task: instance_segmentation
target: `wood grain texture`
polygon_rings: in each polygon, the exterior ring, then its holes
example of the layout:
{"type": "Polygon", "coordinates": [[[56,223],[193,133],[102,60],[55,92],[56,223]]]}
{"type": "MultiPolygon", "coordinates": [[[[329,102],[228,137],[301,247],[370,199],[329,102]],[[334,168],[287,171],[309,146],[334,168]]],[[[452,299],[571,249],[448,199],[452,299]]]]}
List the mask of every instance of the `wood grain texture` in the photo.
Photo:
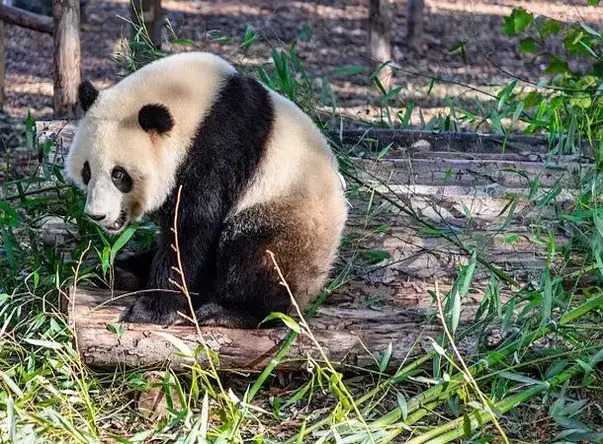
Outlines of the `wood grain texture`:
{"type": "Polygon", "coordinates": [[[55,68],[54,87],[54,115],[58,118],[73,118],[77,116],[77,89],[81,80],[80,61],[81,56],[80,49],[80,5],[79,0],[53,0],[54,40],[54,64],[55,68]]]}
{"type": "MultiPolygon", "coordinates": [[[[69,290],[66,302],[70,325],[76,330],[78,351],[88,365],[99,367],[113,367],[117,365],[135,366],[149,366],[169,363],[175,369],[185,369],[191,360],[179,355],[178,350],[165,335],[173,335],[194,351],[204,340],[208,347],[219,355],[219,369],[259,371],[269,363],[288,334],[288,329],[243,330],[208,327],[201,328],[201,339],[193,326],[174,326],[167,328],[143,324],[124,324],[125,328],[121,336],[109,331],[107,325],[116,322],[122,310],[132,297],[119,299],[120,293],[115,293],[112,298],[108,291],[78,288],[69,290]]],[[[406,357],[423,353],[424,348],[430,349],[431,340],[442,333],[438,320],[430,310],[388,308],[380,311],[354,308],[347,309],[327,306],[320,309],[318,315],[309,321],[313,334],[328,358],[337,365],[376,369],[380,354],[392,343],[394,347],[388,368],[394,368],[402,363],[406,357]]],[[[285,362],[280,365],[280,369],[301,369],[306,365],[308,356],[321,361],[320,352],[310,339],[302,334],[298,337],[285,362]]],[[[473,352],[474,343],[471,339],[458,344],[464,354],[473,352]]],[[[207,356],[202,352],[196,357],[203,363],[207,363],[207,356]]]]}

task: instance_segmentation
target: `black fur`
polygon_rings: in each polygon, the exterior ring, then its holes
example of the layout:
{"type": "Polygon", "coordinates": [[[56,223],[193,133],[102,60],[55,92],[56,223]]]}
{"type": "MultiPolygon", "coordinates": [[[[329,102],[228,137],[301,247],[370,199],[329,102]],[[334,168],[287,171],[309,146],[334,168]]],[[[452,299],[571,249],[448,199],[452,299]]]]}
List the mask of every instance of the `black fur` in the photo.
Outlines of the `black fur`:
{"type": "Polygon", "coordinates": [[[78,91],[78,99],[80,106],[85,114],[93,104],[96,100],[100,92],[94,87],[90,81],[87,80],[79,84],[78,91]]]}
{"type": "Polygon", "coordinates": [[[117,166],[112,169],[112,180],[117,189],[123,193],[128,193],[132,190],[133,186],[133,180],[126,170],[121,167],[117,166]]]}
{"type": "Polygon", "coordinates": [[[174,125],[173,117],[169,111],[164,105],[158,104],[149,104],[143,106],[140,110],[138,116],[138,121],[143,130],[147,132],[152,131],[156,131],[161,134],[166,133],[172,129],[174,125]]]}
{"type": "MultiPolygon", "coordinates": [[[[254,327],[271,311],[281,310],[284,306],[282,298],[270,298],[275,276],[266,276],[259,263],[255,263],[259,249],[253,247],[262,245],[273,233],[263,228],[247,230],[249,235],[228,239],[228,229],[243,229],[244,220],[236,219],[225,224],[225,220],[233,205],[249,185],[264,154],[274,121],[274,109],[266,89],[253,79],[239,75],[233,75],[225,83],[210,111],[199,127],[190,149],[177,174],[176,187],[155,216],[163,234],[150,270],[147,288],[160,289],[175,289],[170,280],[181,280],[172,267],[176,265],[176,256],[171,246],[174,241],[172,230],[178,188],[182,186],[178,221],[178,234],[180,254],[189,291],[199,293],[193,302],[204,323],[248,327],[254,327]]],[[[122,316],[122,321],[167,324],[179,318],[177,311],[188,312],[187,303],[182,295],[158,291],[140,297],[122,316]]]]}
{"type": "Polygon", "coordinates": [[[88,184],[91,178],[91,173],[90,166],[88,161],[85,161],[84,165],[83,165],[81,173],[82,179],[85,185],[89,185],[88,184]]]}
{"type": "MultiPolygon", "coordinates": [[[[272,211],[264,206],[257,206],[246,210],[229,220],[220,236],[216,257],[217,266],[215,283],[209,299],[222,309],[209,312],[202,306],[197,312],[198,321],[203,324],[222,325],[243,328],[257,328],[264,318],[271,312],[286,312],[289,306],[290,298],[284,286],[280,284],[279,277],[266,251],[268,249],[275,250],[274,246],[279,242],[283,243],[294,230],[273,217],[272,211]]],[[[280,251],[273,251],[277,256],[280,251]]],[[[268,326],[273,324],[263,324],[268,326]]]]}
{"type": "Polygon", "coordinates": [[[114,263],[115,275],[115,279],[119,282],[118,287],[124,290],[133,291],[145,288],[148,282],[153,260],[157,252],[157,246],[146,251],[124,257],[116,258],[114,263]]]}

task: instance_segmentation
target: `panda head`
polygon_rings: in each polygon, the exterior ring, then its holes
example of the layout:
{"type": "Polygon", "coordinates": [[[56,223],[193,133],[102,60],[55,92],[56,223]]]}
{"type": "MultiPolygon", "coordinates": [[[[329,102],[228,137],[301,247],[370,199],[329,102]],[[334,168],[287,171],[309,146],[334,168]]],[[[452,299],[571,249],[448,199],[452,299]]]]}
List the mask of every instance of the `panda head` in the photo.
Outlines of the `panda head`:
{"type": "Polygon", "coordinates": [[[86,215],[106,231],[115,234],[121,232],[130,221],[138,219],[159,207],[163,202],[173,184],[175,167],[169,167],[175,156],[169,153],[169,138],[175,124],[169,109],[162,103],[144,103],[137,101],[126,103],[115,99],[116,94],[110,92],[111,88],[99,91],[88,80],[79,85],[78,99],[84,115],[79,124],[66,160],[66,172],[74,183],[87,192],[85,208],[86,215]]]}

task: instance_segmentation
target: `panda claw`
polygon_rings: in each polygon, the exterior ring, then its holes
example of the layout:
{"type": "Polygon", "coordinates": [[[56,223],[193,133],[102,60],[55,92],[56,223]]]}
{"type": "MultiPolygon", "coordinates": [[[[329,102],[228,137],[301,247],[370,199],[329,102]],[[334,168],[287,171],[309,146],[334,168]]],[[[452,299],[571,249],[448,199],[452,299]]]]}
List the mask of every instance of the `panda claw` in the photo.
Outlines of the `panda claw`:
{"type": "Polygon", "coordinates": [[[168,309],[163,303],[158,303],[157,299],[166,296],[144,295],[137,298],[138,299],[122,312],[119,321],[125,323],[140,323],[153,324],[165,326],[174,325],[183,319],[178,313],[179,309],[172,306],[168,309]]]}

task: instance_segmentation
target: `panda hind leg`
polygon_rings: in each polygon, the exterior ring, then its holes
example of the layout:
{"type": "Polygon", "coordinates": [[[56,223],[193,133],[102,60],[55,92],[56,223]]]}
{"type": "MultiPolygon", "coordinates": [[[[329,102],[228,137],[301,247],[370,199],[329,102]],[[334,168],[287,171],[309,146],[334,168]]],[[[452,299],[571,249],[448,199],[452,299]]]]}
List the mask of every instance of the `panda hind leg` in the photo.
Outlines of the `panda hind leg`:
{"type": "Polygon", "coordinates": [[[247,328],[270,327],[278,325],[279,321],[261,322],[272,312],[288,313],[291,303],[290,296],[285,286],[281,282],[273,261],[268,251],[272,252],[278,265],[295,297],[300,296],[304,299],[307,288],[306,281],[319,281],[323,276],[311,267],[313,250],[307,250],[309,233],[303,229],[304,223],[296,219],[294,209],[285,205],[258,205],[242,212],[231,219],[226,225],[221,235],[216,256],[216,279],[214,288],[207,303],[201,305],[196,312],[197,319],[200,325],[210,325],[234,328],[247,328]]]}
{"type": "Polygon", "coordinates": [[[202,305],[196,310],[195,315],[199,324],[205,326],[220,326],[229,328],[248,329],[256,329],[261,322],[260,318],[248,313],[244,313],[233,307],[229,307],[216,302],[209,302],[202,305]]]}

